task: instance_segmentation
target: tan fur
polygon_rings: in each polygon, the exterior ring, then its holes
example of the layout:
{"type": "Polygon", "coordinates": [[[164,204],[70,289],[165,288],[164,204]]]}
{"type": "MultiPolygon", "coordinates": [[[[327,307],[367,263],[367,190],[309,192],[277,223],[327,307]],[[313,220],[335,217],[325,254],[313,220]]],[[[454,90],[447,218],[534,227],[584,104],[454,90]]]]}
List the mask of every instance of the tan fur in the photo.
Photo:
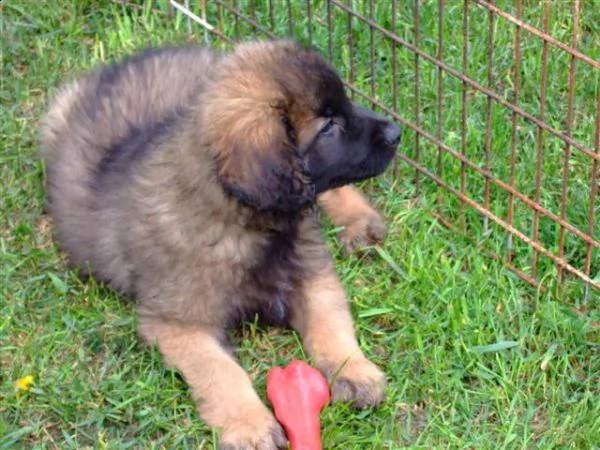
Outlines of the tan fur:
{"type": "Polygon", "coordinates": [[[381,402],[386,382],[384,374],[372,363],[367,360],[357,343],[345,292],[330,262],[321,261],[321,269],[303,280],[301,300],[294,304],[292,311],[291,324],[300,333],[305,348],[320,370],[333,380],[333,398],[337,400],[354,401],[356,406],[376,405],[381,402]]]}
{"type": "Polygon", "coordinates": [[[367,245],[372,245],[382,241],[386,232],[385,222],[380,215],[360,191],[351,186],[344,186],[320,194],[318,198],[320,205],[336,227],[345,227],[340,234],[340,241],[346,253],[350,253],[367,245]]]}
{"type": "Polygon", "coordinates": [[[336,224],[347,227],[343,238],[353,245],[381,237],[384,227],[378,214],[355,189],[334,184],[336,175],[360,179],[376,175],[384,169],[396,148],[381,141],[384,131],[397,132],[387,121],[350,108],[337,76],[319,56],[289,41],[241,43],[232,53],[221,54],[197,47],[170,49],[135,57],[110,68],[101,68],[68,84],[57,94],[42,128],[42,147],[47,169],[48,209],[54,221],[56,239],[69,256],[70,264],[136,301],[140,335],[148,344],[157,345],[168,364],[177,368],[188,383],[202,419],[220,431],[223,449],[277,449],[287,444],[280,426],[254,390],[250,379],[225,348],[226,330],[255,313],[268,322],[291,325],[298,329],[310,355],[333,383],[334,398],[363,407],[381,402],[385,380],[382,372],[366,359],[357,344],[346,296],[325,246],[314,207],[317,199],[336,224]],[[358,126],[350,139],[340,127],[328,134],[321,133],[333,114],[341,121],[344,113],[349,123],[365,123],[369,132],[358,126]],[[316,175],[323,166],[330,170],[319,175],[337,190],[317,192],[316,175]],[[335,90],[329,101],[340,111],[327,112],[322,100],[335,90]],[[371,167],[368,172],[354,173],[355,167],[371,167]],[[347,156],[342,141],[352,146],[347,156]],[[311,167],[311,157],[319,160],[311,167]]]}
{"type": "Polygon", "coordinates": [[[260,400],[247,374],[233,359],[213,337],[218,334],[218,330],[186,326],[154,318],[141,320],[139,333],[148,342],[157,344],[167,363],[179,369],[190,387],[192,396],[198,403],[198,410],[209,426],[222,428],[222,439],[226,442],[245,442],[253,448],[270,448],[272,438],[278,446],[285,446],[286,440],[283,431],[271,413],[260,400]]]}

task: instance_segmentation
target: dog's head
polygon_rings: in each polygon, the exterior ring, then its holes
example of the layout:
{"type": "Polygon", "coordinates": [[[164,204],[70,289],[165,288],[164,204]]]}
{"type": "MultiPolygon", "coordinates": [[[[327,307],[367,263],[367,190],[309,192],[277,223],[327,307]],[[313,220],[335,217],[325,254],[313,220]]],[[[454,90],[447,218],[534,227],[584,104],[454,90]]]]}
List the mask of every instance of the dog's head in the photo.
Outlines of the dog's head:
{"type": "Polygon", "coordinates": [[[205,123],[209,124],[208,143],[219,162],[219,179],[226,191],[240,201],[260,211],[298,211],[314,203],[318,193],[378,175],[383,172],[393,158],[400,139],[400,127],[369,110],[352,103],[345,94],[343,84],[333,69],[315,52],[290,41],[272,41],[241,44],[233,54],[225,57],[214,72],[214,82],[206,96],[203,110],[205,123]]]}

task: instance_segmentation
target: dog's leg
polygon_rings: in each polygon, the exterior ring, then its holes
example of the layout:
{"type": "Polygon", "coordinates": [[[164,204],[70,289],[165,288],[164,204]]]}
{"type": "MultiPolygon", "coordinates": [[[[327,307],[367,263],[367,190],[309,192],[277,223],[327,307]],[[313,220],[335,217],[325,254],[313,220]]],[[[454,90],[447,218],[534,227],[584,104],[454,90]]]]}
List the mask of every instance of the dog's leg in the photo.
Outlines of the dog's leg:
{"type": "Polygon", "coordinates": [[[386,233],[385,223],[381,216],[359,190],[349,185],[321,193],[318,197],[319,204],[332,221],[336,227],[345,227],[339,237],[344,250],[348,254],[362,247],[382,241],[386,233]]]}
{"type": "Polygon", "coordinates": [[[353,401],[355,406],[362,407],[377,405],[383,398],[386,382],[385,375],[378,367],[366,359],[357,342],[346,294],[330,263],[316,274],[305,279],[298,295],[292,303],[291,314],[291,324],[300,334],[307,352],[320,370],[333,382],[333,400],[353,401]]]}
{"type": "Polygon", "coordinates": [[[272,449],[287,448],[287,441],[281,428],[272,414],[262,402],[253,388],[250,378],[226,351],[219,342],[217,329],[192,327],[159,319],[141,316],[139,330],[140,334],[148,343],[156,343],[167,363],[178,369],[190,387],[200,415],[207,424],[221,431],[221,449],[272,449]]]}

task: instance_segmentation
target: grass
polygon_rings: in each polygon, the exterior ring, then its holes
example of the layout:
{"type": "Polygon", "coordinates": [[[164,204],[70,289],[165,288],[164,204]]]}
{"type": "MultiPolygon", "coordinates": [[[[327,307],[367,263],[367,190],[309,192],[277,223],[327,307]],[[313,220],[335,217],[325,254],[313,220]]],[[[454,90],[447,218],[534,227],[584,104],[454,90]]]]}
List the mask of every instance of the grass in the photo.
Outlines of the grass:
{"type": "MultiPolygon", "coordinates": [[[[371,258],[342,258],[331,226],[325,228],[356,318],[360,342],[368,355],[385,369],[391,384],[383,407],[359,412],[342,405],[329,406],[322,414],[324,448],[364,449],[433,448],[592,448],[600,445],[600,371],[597,294],[592,291],[585,316],[572,309],[582,302],[581,287],[573,280],[568,295],[554,297],[535,291],[463,237],[442,227],[426,210],[434,206],[439,189],[421,176],[422,202],[413,204],[414,173],[401,163],[397,181],[389,175],[365,184],[366,190],[384,212],[390,227],[389,239],[371,258]]],[[[60,81],[92,66],[148,45],[187,41],[186,21],[179,14],[169,18],[163,5],[128,10],[111,3],[69,0],[58,4],[18,1],[0,2],[2,54],[0,128],[2,189],[0,215],[0,448],[214,448],[217,439],[199,420],[180,376],[164,367],[158,354],[142,347],[136,337],[132,306],[98,285],[77,280],[51,242],[49,221],[43,214],[43,168],[37,157],[37,126],[51,95],[60,81]],[[30,390],[17,397],[12,383],[30,374],[35,379],[30,390]]],[[[271,366],[304,356],[296,334],[249,324],[233,337],[239,344],[239,361],[253,375],[258,392],[264,397],[265,375],[271,366]]],[[[355,48],[352,56],[346,43],[348,18],[339,8],[332,9],[332,36],[335,65],[349,78],[364,92],[371,94],[370,33],[366,25],[353,21],[355,48]]],[[[573,135],[585,145],[592,145],[599,72],[579,64],[573,135]]],[[[572,151],[568,219],[586,231],[591,161],[572,151]]],[[[487,86],[487,13],[471,5],[468,76],[487,86]]],[[[540,43],[524,36],[520,104],[534,115],[539,107],[540,43]]],[[[553,52],[550,57],[547,120],[558,128],[564,127],[568,58],[553,52]]],[[[541,202],[553,211],[559,213],[563,147],[547,136],[541,202]]],[[[507,181],[510,150],[510,115],[498,105],[493,110],[491,170],[507,181]]],[[[495,76],[499,93],[511,100],[513,28],[500,21],[496,25],[495,76]]],[[[516,187],[532,196],[536,130],[523,121],[520,125],[516,187]]],[[[462,83],[445,76],[444,143],[459,149],[462,83]]],[[[462,18],[460,2],[448,2],[444,25],[445,59],[451,67],[462,68],[462,18]]],[[[414,121],[414,54],[398,48],[398,112],[414,121]]],[[[467,155],[484,164],[485,99],[470,92],[467,155]]],[[[384,104],[392,105],[391,45],[378,34],[374,36],[376,95],[384,104]]],[[[421,60],[421,126],[436,134],[437,69],[421,60]]],[[[579,50],[598,60],[600,12],[589,6],[584,12],[579,50]]],[[[431,55],[437,52],[437,20],[435,2],[423,2],[421,13],[421,47],[431,55]]],[[[495,226],[485,234],[480,215],[467,211],[466,221],[475,240],[503,251],[507,234],[495,226]]],[[[313,43],[328,54],[327,12],[324,2],[314,1],[313,43]]],[[[567,3],[555,3],[550,33],[567,43],[572,26],[567,3]]],[[[412,5],[400,1],[396,30],[404,38],[414,43],[412,5]]],[[[253,29],[224,12],[225,33],[231,37],[253,37],[253,29]]],[[[304,2],[293,2],[294,32],[301,40],[308,40],[304,2]]],[[[570,236],[566,251],[571,263],[581,268],[585,246],[570,236]]],[[[523,204],[516,204],[514,225],[530,234],[532,215],[523,204]]],[[[461,166],[445,155],[443,178],[457,188],[461,166]]],[[[541,221],[540,241],[556,249],[558,232],[555,225],[541,221]]],[[[492,189],[489,207],[502,218],[506,215],[506,194],[492,189]]],[[[437,148],[421,141],[421,163],[436,171],[437,148]]],[[[466,190],[473,198],[482,199],[483,181],[469,173],[466,190]]],[[[388,3],[378,1],[374,12],[378,22],[391,29],[388,3]]],[[[457,221],[460,203],[444,193],[444,214],[457,221]]],[[[549,287],[556,283],[556,275],[547,261],[540,260],[540,276],[549,287]]],[[[280,35],[288,32],[285,8],[274,15],[274,30],[280,35]]],[[[527,267],[531,251],[526,245],[516,245],[516,261],[527,267]]],[[[270,27],[266,2],[257,2],[256,20],[270,27]]],[[[414,157],[415,135],[406,131],[402,151],[414,157]]],[[[525,8],[525,20],[540,27],[540,8],[525,8]]],[[[594,254],[592,274],[598,277],[598,253],[594,254]]],[[[210,21],[216,22],[216,8],[210,4],[210,21]]],[[[368,1],[354,6],[368,13],[368,1]]],[[[203,31],[194,27],[197,39],[204,40],[203,31]]],[[[510,3],[497,2],[513,13],[510,3]]]]}

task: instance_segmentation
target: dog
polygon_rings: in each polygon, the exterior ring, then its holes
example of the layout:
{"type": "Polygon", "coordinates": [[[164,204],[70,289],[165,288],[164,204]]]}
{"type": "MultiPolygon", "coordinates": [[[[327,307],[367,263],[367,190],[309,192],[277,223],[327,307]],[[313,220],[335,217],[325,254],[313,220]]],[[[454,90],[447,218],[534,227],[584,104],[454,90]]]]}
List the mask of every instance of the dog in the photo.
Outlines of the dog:
{"type": "Polygon", "coordinates": [[[290,326],[298,332],[313,363],[332,383],[332,398],[365,408],[382,402],[387,379],[382,371],[365,357],[358,345],[344,288],[336,275],[319,226],[319,208],[330,217],[334,225],[346,227],[340,239],[347,250],[382,239],[386,228],[378,212],[352,184],[381,174],[395,157],[401,134],[400,126],[349,100],[337,72],[315,51],[289,39],[239,43],[231,52],[221,52],[195,45],[150,49],[84,74],[64,85],[52,101],[41,129],[41,148],[47,171],[47,209],[54,222],[54,237],[74,267],[135,301],[142,341],[158,347],[166,363],[177,368],[189,386],[202,420],[220,431],[221,449],[286,449],[286,434],[253,388],[251,380],[229,352],[226,331],[257,315],[266,324],[290,326]]]}

